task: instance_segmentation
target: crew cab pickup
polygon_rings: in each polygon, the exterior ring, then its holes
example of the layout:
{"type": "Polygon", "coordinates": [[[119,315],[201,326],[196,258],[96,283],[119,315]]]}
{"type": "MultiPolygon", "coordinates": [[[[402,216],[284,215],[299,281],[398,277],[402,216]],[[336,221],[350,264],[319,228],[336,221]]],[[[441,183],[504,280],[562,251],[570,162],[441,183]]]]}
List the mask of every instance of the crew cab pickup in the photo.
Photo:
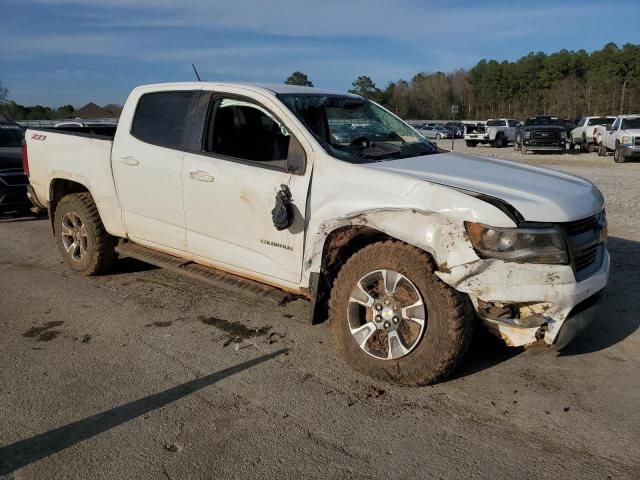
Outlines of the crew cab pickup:
{"type": "Polygon", "coordinates": [[[598,152],[600,156],[605,156],[608,152],[613,150],[615,163],[624,163],[627,158],[636,158],[640,157],[640,115],[636,115],[621,115],[616,117],[609,129],[599,129],[600,135],[600,142],[598,152]]]}
{"type": "Polygon", "coordinates": [[[549,116],[531,116],[526,119],[523,126],[517,130],[514,150],[520,150],[523,155],[530,151],[534,152],[543,151],[554,151],[558,153],[563,153],[566,148],[567,130],[564,122],[557,117],[549,116]]]}
{"type": "Polygon", "coordinates": [[[569,149],[572,151],[577,144],[582,151],[594,152],[597,147],[596,131],[599,126],[604,126],[609,129],[616,117],[595,117],[583,117],[571,131],[569,135],[569,149]]]}
{"type": "Polygon", "coordinates": [[[467,146],[474,147],[479,144],[489,144],[494,147],[500,148],[508,145],[508,143],[514,142],[517,129],[520,123],[516,120],[510,119],[490,119],[483,125],[479,125],[475,126],[471,125],[465,126],[464,138],[467,146]]]}
{"type": "Polygon", "coordinates": [[[107,271],[118,255],[135,257],[235,288],[246,284],[248,292],[268,299],[282,292],[310,299],[310,320],[315,323],[328,317],[335,346],[351,367],[377,378],[406,385],[428,384],[446,378],[465,355],[476,318],[510,345],[519,346],[541,341],[563,348],[593,316],[598,293],[606,286],[609,268],[604,201],[598,189],[587,180],[545,168],[447,152],[438,148],[391,112],[362,97],[288,85],[260,85],[199,82],[142,86],[134,89],[127,100],[114,137],[46,129],[28,129],[23,160],[36,198],[49,210],[55,241],[68,267],[85,276],[107,271]],[[359,125],[357,138],[332,135],[332,129],[347,122],[359,125]]]}

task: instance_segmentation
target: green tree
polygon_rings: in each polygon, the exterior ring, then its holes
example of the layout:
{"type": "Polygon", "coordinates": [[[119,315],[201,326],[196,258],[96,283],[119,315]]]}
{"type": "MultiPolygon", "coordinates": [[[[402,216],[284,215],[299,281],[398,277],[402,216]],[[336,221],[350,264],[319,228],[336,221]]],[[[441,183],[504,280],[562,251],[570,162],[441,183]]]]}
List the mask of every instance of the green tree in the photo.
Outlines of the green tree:
{"type": "Polygon", "coordinates": [[[290,85],[295,85],[313,87],[313,83],[308,79],[307,75],[299,71],[294,71],[285,81],[284,83],[290,85]]]}
{"type": "Polygon", "coordinates": [[[8,93],[9,93],[8,89],[4,87],[4,86],[1,81],[0,84],[0,105],[2,105],[6,103],[8,99],[8,93]]]}
{"type": "Polygon", "coordinates": [[[382,97],[382,91],[378,89],[373,81],[370,77],[366,76],[360,76],[356,79],[352,83],[353,88],[349,90],[349,94],[350,93],[356,94],[375,101],[380,101],[382,97]]]}

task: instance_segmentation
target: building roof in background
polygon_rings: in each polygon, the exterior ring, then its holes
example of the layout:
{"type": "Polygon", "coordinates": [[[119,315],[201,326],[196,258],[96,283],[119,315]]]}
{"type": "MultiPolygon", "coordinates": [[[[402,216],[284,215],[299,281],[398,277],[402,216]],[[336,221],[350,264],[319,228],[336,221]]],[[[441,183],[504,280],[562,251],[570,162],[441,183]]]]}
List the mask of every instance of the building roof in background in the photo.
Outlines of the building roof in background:
{"type": "Polygon", "coordinates": [[[86,119],[109,118],[118,118],[113,113],[103,108],[92,102],[90,102],[84,106],[74,112],[73,115],[76,118],[86,119]]]}

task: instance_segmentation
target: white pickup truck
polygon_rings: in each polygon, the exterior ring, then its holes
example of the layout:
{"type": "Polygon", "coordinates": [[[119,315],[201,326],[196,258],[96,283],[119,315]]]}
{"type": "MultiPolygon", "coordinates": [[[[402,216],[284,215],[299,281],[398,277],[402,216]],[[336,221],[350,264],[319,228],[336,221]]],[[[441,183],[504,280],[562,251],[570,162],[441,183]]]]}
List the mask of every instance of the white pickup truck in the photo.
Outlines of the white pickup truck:
{"type": "Polygon", "coordinates": [[[465,144],[470,147],[474,147],[480,144],[489,144],[493,147],[502,148],[515,141],[516,132],[520,124],[517,120],[509,119],[490,119],[483,125],[465,125],[464,134],[465,144]]]}
{"type": "Polygon", "coordinates": [[[68,267],[85,276],[107,271],[118,255],[134,257],[232,288],[245,288],[250,294],[282,299],[282,292],[311,299],[310,319],[315,322],[328,318],[335,344],[350,366],[377,378],[406,385],[420,385],[442,380],[453,371],[465,354],[476,318],[513,347],[541,341],[563,347],[593,316],[598,292],[606,286],[609,268],[604,201],[598,189],[585,179],[544,168],[442,151],[386,109],[359,96],[286,85],[260,85],[199,82],[142,86],[132,91],[124,107],[114,138],[48,129],[29,129],[23,154],[33,200],[48,209],[56,242],[68,267]],[[347,119],[360,126],[357,138],[342,138],[331,133],[347,119]]]}
{"type": "Polygon", "coordinates": [[[600,127],[610,128],[615,118],[616,117],[599,117],[594,116],[590,117],[585,117],[581,118],[574,129],[570,131],[569,140],[569,150],[573,150],[577,144],[583,152],[594,152],[597,147],[597,139],[596,130],[600,127]]]}
{"type": "Polygon", "coordinates": [[[627,158],[636,158],[640,157],[640,114],[634,115],[621,115],[616,117],[609,129],[599,129],[599,141],[598,152],[599,156],[606,156],[609,151],[613,151],[615,163],[624,163],[627,158]]]}

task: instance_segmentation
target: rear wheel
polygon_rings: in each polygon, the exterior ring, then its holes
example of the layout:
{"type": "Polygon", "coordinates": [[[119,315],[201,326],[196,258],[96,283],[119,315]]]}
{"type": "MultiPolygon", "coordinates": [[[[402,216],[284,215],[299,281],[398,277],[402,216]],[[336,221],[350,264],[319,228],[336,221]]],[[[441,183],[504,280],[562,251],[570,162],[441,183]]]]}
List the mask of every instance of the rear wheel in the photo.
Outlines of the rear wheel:
{"type": "Polygon", "coordinates": [[[590,153],[591,153],[595,152],[596,148],[596,145],[593,143],[588,143],[587,147],[587,151],[590,153]]]}
{"type": "Polygon", "coordinates": [[[602,157],[606,156],[607,154],[607,150],[603,143],[600,143],[598,147],[598,155],[602,157]]]}
{"type": "Polygon", "coordinates": [[[504,138],[502,135],[498,135],[500,136],[497,136],[494,142],[494,146],[497,148],[500,148],[504,147],[504,138]]]}
{"type": "Polygon", "coordinates": [[[350,366],[364,374],[383,380],[404,385],[426,385],[443,379],[452,373],[465,354],[471,337],[472,317],[463,296],[443,283],[434,273],[430,257],[424,252],[414,247],[394,241],[387,241],[368,246],[353,255],[341,269],[334,283],[330,303],[330,327],[335,345],[350,366]]]}
{"type": "Polygon", "coordinates": [[[117,239],[107,233],[101,220],[93,199],[88,192],[67,195],[60,200],[55,211],[54,227],[57,246],[64,260],[71,269],[82,275],[89,276],[103,273],[111,267],[117,258],[114,249],[117,239]]]}

